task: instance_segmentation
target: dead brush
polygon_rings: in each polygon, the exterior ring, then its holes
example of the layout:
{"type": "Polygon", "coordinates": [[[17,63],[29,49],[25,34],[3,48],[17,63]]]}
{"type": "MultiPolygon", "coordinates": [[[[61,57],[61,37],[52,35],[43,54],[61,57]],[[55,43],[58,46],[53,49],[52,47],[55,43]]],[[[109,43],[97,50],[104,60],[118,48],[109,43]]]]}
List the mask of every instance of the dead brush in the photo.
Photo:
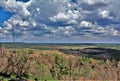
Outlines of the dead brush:
{"type": "Polygon", "coordinates": [[[30,63],[28,55],[26,50],[22,50],[22,52],[20,49],[20,53],[16,52],[18,51],[14,49],[4,49],[2,57],[0,57],[0,73],[8,75],[9,74],[10,75],[15,74],[17,76],[21,77],[26,73],[27,73],[30,67],[30,63]]]}
{"type": "Polygon", "coordinates": [[[99,73],[103,81],[104,80],[110,80],[117,81],[119,76],[120,76],[118,73],[118,68],[114,65],[113,64],[111,61],[107,60],[106,61],[104,65],[102,64],[96,64],[96,68],[98,71],[98,75],[99,73]]]}

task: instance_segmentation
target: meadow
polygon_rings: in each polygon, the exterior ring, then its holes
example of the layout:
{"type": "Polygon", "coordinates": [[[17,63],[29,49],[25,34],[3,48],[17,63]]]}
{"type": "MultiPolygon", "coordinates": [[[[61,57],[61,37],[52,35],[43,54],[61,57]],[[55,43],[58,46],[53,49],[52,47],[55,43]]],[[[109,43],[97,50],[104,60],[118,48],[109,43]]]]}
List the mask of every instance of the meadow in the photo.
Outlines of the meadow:
{"type": "Polygon", "coordinates": [[[113,81],[119,81],[120,79],[120,44],[44,44],[16,43],[15,44],[9,43],[5,43],[0,45],[0,81],[47,81],[72,81],[76,81],[76,80],[80,81],[93,80],[108,81],[112,80],[113,81]]]}

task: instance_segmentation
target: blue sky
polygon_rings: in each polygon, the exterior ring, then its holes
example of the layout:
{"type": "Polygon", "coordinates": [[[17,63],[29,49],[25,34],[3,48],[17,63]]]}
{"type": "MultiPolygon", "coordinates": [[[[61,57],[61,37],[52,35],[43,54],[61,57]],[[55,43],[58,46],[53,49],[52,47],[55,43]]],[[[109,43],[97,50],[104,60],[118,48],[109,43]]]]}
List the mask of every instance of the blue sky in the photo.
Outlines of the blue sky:
{"type": "Polygon", "coordinates": [[[1,6],[0,9],[0,25],[1,27],[3,23],[5,20],[6,22],[8,18],[9,19],[12,15],[14,13],[12,13],[5,11],[1,6]]]}
{"type": "Polygon", "coordinates": [[[97,43],[95,42],[101,43],[105,43],[103,42],[110,43],[120,43],[120,10],[119,12],[120,5],[120,1],[118,0],[112,1],[114,0],[46,0],[0,0],[0,41],[8,42],[12,41],[12,27],[14,27],[15,31],[15,37],[17,42],[25,41],[26,42],[33,42],[62,43],[90,43],[90,42],[97,43]]]}
{"type": "Polygon", "coordinates": [[[30,0],[15,0],[17,1],[28,2],[30,0]]]}

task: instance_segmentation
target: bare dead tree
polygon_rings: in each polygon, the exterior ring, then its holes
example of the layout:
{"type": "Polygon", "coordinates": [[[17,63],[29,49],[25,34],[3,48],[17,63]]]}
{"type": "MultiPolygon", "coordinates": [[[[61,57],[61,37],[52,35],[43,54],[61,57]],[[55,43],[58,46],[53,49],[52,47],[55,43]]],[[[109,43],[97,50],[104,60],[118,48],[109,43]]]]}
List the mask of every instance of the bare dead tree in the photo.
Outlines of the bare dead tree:
{"type": "Polygon", "coordinates": [[[15,43],[15,31],[13,30],[15,30],[13,26],[12,28],[12,33],[13,43],[15,43]]]}
{"type": "Polygon", "coordinates": [[[0,51],[0,57],[4,56],[3,55],[4,49],[3,40],[1,38],[1,42],[0,51]]]}
{"type": "Polygon", "coordinates": [[[11,51],[8,52],[10,53],[4,54],[4,58],[5,58],[7,62],[6,66],[2,69],[0,73],[7,75],[16,74],[16,76],[19,76],[17,77],[22,78],[22,75],[23,77],[25,73],[27,76],[28,70],[29,72],[30,64],[29,55],[27,51],[28,50],[19,50],[19,52],[14,52],[16,53],[12,52],[15,50],[11,50],[11,51]]]}
{"type": "Polygon", "coordinates": [[[24,73],[27,73],[30,67],[30,63],[28,54],[26,50],[23,50],[23,53],[17,54],[16,59],[15,65],[16,69],[16,71],[17,75],[21,78],[24,73]]]}
{"type": "Polygon", "coordinates": [[[7,73],[5,74],[10,73],[10,74],[14,71],[13,66],[14,68],[14,63],[13,59],[15,56],[16,55],[12,53],[14,52],[10,53],[9,51],[9,54],[4,54],[4,55],[7,59],[8,64],[7,65],[1,72],[3,73],[7,73]],[[12,70],[11,71],[11,69],[12,69],[12,70]]]}

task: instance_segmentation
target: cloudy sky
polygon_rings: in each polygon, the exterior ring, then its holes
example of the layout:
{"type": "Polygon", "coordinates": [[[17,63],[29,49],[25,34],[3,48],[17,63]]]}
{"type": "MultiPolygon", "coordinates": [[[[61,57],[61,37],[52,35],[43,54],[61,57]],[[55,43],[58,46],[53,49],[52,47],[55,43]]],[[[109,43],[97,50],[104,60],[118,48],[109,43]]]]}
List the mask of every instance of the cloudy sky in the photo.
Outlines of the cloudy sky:
{"type": "Polygon", "coordinates": [[[1,41],[5,42],[9,42],[12,41],[12,30],[14,27],[15,38],[17,42],[22,42],[22,41],[26,42],[30,42],[57,43],[89,43],[93,42],[102,43],[106,42],[107,43],[120,43],[120,9],[119,11],[120,5],[120,0],[0,0],[0,43],[1,41]]]}

